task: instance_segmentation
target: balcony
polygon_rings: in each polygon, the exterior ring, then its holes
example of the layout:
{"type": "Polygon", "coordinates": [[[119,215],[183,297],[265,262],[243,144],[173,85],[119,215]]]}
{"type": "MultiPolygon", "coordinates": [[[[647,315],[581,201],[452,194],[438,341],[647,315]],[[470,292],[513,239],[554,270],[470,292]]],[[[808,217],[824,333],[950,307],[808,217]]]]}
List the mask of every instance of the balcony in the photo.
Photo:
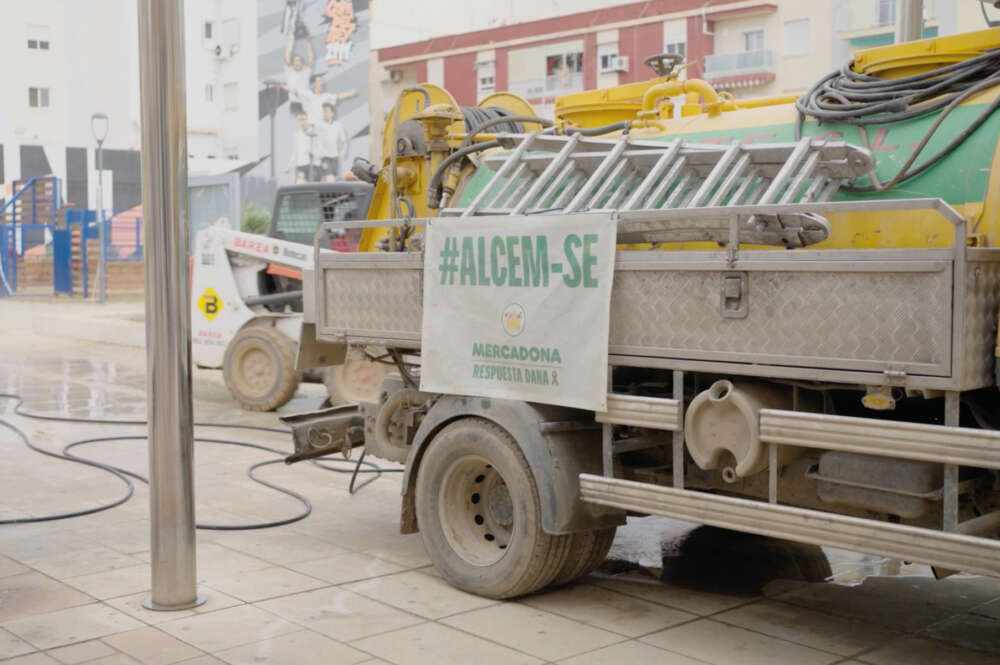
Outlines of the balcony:
{"type": "Polygon", "coordinates": [[[751,51],[717,54],[705,56],[705,78],[710,80],[723,78],[736,77],[750,74],[769,73],[774,73],[774,52],[770,50],[751,51]]]}
{"type": "Polygon", "coordinates": [[[544,78],[513,81],[509,83],[508,90],[513,93],[523,97],[531,103],[547,103],[553,101],[555,97],[567,94],[584,91],[583,74],[578,72],[568,74],[548,76],[544,78]]]}

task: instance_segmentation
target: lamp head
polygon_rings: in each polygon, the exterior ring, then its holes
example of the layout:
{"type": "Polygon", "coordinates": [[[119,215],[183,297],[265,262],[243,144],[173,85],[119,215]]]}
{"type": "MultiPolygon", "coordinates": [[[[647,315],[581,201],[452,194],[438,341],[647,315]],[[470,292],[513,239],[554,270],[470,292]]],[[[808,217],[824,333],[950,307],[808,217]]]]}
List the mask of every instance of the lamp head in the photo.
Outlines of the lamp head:
{"type": "Polygon", "coordinates": [[[99,144],[104,142],[108,134],[109,128],[109,118],[104,112],[97,112],[92,115],[91,120],[91,126],[93,135],[95,139],[99,144]]]}

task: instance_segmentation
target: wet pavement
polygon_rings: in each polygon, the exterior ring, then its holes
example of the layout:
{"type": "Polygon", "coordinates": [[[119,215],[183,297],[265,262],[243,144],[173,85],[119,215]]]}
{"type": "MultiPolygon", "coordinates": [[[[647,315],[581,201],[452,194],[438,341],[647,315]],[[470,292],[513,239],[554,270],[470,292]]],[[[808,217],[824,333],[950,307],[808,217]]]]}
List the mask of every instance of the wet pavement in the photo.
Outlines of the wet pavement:
{"type": "MultiPolygon", "coordinates": [[[[155,614],[140,607],[149,587],[149,495],[139,482],[131,500],[110,510],[68,520],[0,526],[0,661],[7,665],[174,663],[376,664],[517,663],[717,665],[771,663],[900,665],[1000,663],[1000,580],[969,576],[933,580],[928,568],[843,551],[806,546],[658,518],[631,519],[619,532],[609,560],[596,574],[574,585],[503,603],[475,597],[447,586],[431,567],[417,535],[399,535],[399,475],[384,475],[352,497],[347,491],[347,477],[306,464],[278,465],[261,468],[260,477],[303,493],[314,504],[312,516],[284,527],[250,531],[198,531],[199,587],[209,602],[194,610],[155,614]]],[[[50,303],[0,302],[0,392],[21,394],[27,413],[94,419],[141,420],[146,410],[143,350],[33,333],[30,320],[50,303]]],[[[28,450],[12,432],[0,427],[0,520],[99,506],[122,496],[123,483],[105,472],[50,458],[28,450]]],[[[231,524],[284,519],[301,511],[298,501],[251,482],[245,475],[249,465],[277,456],[267,452],[204,442],[195,446],[198,521],[231,524]]],[[[56,452],[75,439],[134,437],[79,446],[73,453],[146,474],[144,426],[41,421],[13,414],[14,400],[0,398],[0,416],[25,431],[37,445],[56,452]]],[[[276,415],[242,412],[230,398],[217,371],[197,370],[194,382],[196,419],[206,422],[276,426],[276,415]]],[[[200,436],[235,438],[288,451],[288,436],[276,433],[199,428],[200,436]]],[[[324,398],[322,386],[306,385],[283,412],[316,408],[324,398]]]]}

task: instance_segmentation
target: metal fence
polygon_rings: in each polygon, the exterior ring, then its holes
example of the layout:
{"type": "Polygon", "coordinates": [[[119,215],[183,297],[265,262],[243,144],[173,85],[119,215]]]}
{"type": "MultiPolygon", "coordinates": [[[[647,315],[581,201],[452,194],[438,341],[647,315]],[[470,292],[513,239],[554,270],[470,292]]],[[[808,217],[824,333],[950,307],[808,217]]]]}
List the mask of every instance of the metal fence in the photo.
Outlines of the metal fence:
{"type": "MultiPolygon", "coordinates": [[[[142,218],[128,210],[123,211],[105,211],[103,220],[106,257],[107,261],[142,261],[142,218]]],[[[85,232],[84,238],[91,244],[101,238],[100,222],[98,220],[98,210],[67,210],[65,219],[67,227],[73,224],[81,224],[85,232]]],[[[99,244],[96,248],[90,247],[83,251],[100,251],[99,244]]]]}

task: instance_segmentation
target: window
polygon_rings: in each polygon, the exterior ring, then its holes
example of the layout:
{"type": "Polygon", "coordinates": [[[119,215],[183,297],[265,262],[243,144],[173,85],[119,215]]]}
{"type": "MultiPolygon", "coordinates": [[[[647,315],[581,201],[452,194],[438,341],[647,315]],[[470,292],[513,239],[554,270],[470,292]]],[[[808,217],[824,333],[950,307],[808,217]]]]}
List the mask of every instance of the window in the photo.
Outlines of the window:
{"type": "Polygon", "coordinates": [[[764,49],[764,30],[761,29],[744,30],[742,34],[743,51],[746,52],[760,51],[764,49]]]}
{"type": "Polygon", "coordinates": [[[582,88],[583,52],[572,53],[546,56],[546,80],[545,89],[549,91],[574,91],[582,88]]]}
{"type": "Polygon", "coordinates": [[[546,68],[547,76],[559,76],[565,74],[582,73],[583,52],[576,53],[553,55],[548,56],[546,60],[546,68]]]}
{"type": "Polygon", "coordinates": [[[203,38],[207,40],[211,40],[213,35],[213,26],[212,22],[204,22],[204,29],[203,38]]]}
{"type": "Polygon", "coordinates": [[[481,62],[477,63],[477,78],[478,84],[477,88],[480,96],[494,91],[495,87],[495,64],[492,60],[488,62],[481,62]]]}
{"type": "Polygon", "coordinates": [[[29,87],[29,107],[41,107],[46,108],[50,106],[49,92],[49,88],[29,87]]]}
{"type": "Polygon", "coordinates": [[[234,55],[239,51],[240,41],[240,32],[239,21],[235,17],[224,21],[222,25],[222,40],[225,46],[229,51],[229,55],[234,55]]]}
{"type": "Polygon", "coordinates": [[[669,54],[678,55],[686,59],[686,39],[682,38],[673,38],[672,40],[668,41],[664,44],[664,53],[669,54]]]}
{"type": "Polygon", "coordinates": [[[50,36],[51,32],[49,27],[44,25],[28,25],[26,29],[27,35],[27,48],[33,50],[50,50],[50,36]]]}
{"type": "Polygon", "coordinates": [[[210,102],[214,101],[214,86],[211,84],[206,84],[205,89],[205,101],[210,102]]]}
{"type": "Polygon", "coordinates": [[[612,43],[602,44],[598,45],[598,69],[599,73],[611,73],[616,71],[616,61],[618,57],[618,43],[612,43]]]}
{"type": "Polygon", "coordinates": [[[238,108],[238,82],[233,82],[224,84],[224,104],[226,110],[234,110],[238,108]]]}
{"type": "Polygon", "coordinates": [[[802,19],[800,20],[789,21],[785,23],[785,55],[804,55],[809,53],[809,19],[802,19]]]}
{"type": "Polygon", "coordinates": [[[365,195],[352,193],[320,193],[313,191],[281,194],[278,203],[278,215],[275,223],[276,237],[294,242],[309,244],[313,242],[318,227],[322,222],[364,219],[365,213],[362,207],[365,195]]]}
{"type": "Polygon", "coordinates": [[[896,8],[896,4],[895,0],[878,0],[877,15],[878,26],[890,25],[895,23],[896,8]]]}

